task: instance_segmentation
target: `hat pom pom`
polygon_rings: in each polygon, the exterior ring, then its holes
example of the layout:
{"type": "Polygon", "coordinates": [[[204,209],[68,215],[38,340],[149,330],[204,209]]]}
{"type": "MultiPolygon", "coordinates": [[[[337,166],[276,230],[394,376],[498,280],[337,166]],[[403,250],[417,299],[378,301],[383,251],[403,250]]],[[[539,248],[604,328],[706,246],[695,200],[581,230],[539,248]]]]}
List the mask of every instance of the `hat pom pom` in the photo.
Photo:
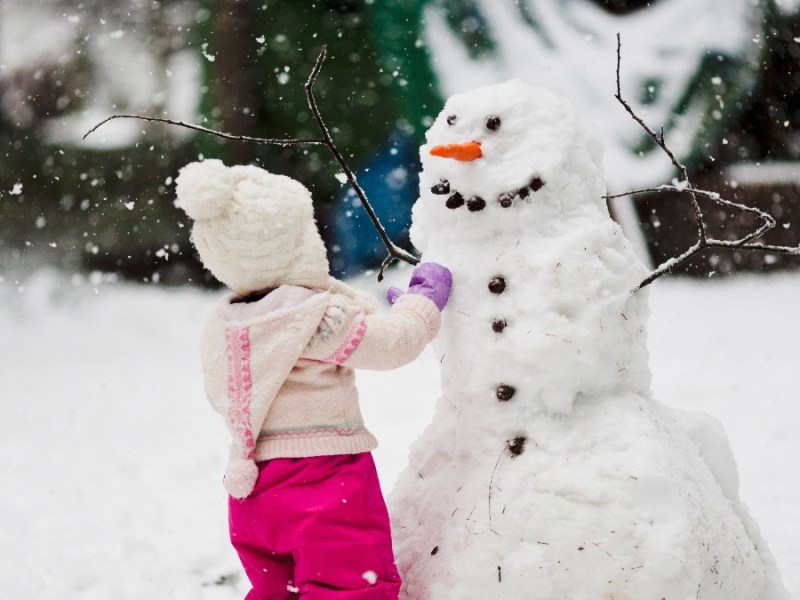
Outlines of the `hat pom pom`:
{"type": "Polygon", "coordinates": [[[232,195],[234,184],[230,174],[230,170],[218,159],[209,159],[199,162],[189,163],[181,169],[176,180],[177,199],[175,205],[182,209],[195,221],[215,219],[224,213],[232,195]]]}
{"type": "Polygon", "coordinates": [[[239,499],[246,498],[253,491],[258,477],[259,471],[256,463],[252,460],[239,458],[235,458],[230,460],[224,476],[223,484],[226,490],[232,497],[239,499]]]}

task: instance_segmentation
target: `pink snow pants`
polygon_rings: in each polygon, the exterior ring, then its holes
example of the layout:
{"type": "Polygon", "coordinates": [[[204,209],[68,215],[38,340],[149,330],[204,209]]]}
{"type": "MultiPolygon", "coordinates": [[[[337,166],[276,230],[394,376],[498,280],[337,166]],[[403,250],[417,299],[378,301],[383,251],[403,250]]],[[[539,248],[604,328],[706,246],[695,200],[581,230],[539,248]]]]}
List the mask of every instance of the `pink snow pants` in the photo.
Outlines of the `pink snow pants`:
{"type": "Polygon", "coordinates": [[[259,465],[259,477],[251,496],[241,500],[229,498],[229,522],[231,539],[252,585],[246,600],[397,600],[401,582],[394,563],[388,514],[380,488],[374,463],[370,453],[289,459],[283,458],[266,461],[259,465]]]}

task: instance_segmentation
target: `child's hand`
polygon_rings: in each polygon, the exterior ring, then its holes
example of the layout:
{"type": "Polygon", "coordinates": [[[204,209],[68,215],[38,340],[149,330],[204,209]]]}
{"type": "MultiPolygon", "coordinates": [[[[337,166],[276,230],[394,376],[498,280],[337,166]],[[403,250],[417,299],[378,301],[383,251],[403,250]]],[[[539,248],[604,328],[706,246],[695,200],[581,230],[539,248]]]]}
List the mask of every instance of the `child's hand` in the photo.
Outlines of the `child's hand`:
{"type": "MultiPolygon", "coordinates": [[[[435,263],[422,263],[416,267],[412,273],[407,293],[423,295],[432,301],[440,311],[446,306],[449,297],[452,284],[452,275],[447,268],[435,263]]],[[[391,305],[403,294],[402,290],[392,287],[387,292],[387,298],[391,305]]]]}

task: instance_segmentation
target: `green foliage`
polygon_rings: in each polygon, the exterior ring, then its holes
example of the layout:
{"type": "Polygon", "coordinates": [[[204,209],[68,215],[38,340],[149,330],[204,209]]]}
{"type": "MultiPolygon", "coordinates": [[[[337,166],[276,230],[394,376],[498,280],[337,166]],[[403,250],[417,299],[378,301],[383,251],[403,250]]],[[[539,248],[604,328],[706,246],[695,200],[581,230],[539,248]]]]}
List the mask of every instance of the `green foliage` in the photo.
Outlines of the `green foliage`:
{"type": "MultiPolygon", "coordinates": [[[[314,89],[321,113],[337,145],[353,168],[369,157],[386,139],[397,118],[390,89],[392,77],[379,69],[369,32],[367,17],[363,2],[294,2],[290,0],[267,0],[251,4],[252,24],[242,40],[246,64],[238,66],[247,70],[253,77],[248,106],[238,107],[247,111],[251,121],[247,131],[230,132],[265,137],[319,138],[319,130],[308,108],[303,86],[324,43],[328,45],[328,55],[314,89]]],[[[269,170],[295,177],[313,190],[316,201],[330,201],[342,186],[333,176],[339,171],[327,148],[311,146],[287,148],[259,146],[251,149],[253,160],[269,170]]],[[[207,126],[218,128],[224,126],[227,98],[225,76],[216,68],[222,57],[217,55],[213,64],[205,61],[205,86],[202,109],[207,126]]],[[[233,162],[236,156],[232,143],[207,137],[202,143],[205,154],[233,162]]],[[[207,53],[215,56],[221,44],[211,12],[200,30],[200,45],[207,43],[207,53]]]]}
{"type": "Polygon", "coordinates": [[[174,193],[169,177],[196,152],[190,145],[162,144],[158,147],[142,144],[132,148],[104,151],[71,147],[55,148],[42,144],[31,135],[14,140],[0,135],[0,147],[9,148],[2,156],[0,171],[0,254],[8,258],[26,259],[56,265],[72,270],[81,269],[121,273],[139,280],[154,280],[166,282],[203,281],[205,277],[193,257],[194,252],[188,240],[189,228],[184,214],[173,206],[174,193]],[[16,185],[18,193],[12,193],[16,185]]]}
{"type": "Polygon", "coordinates": [[[441,109],[444,102],[435,83],[436,79],[424,41],[422,28],[423,12],[428,0],[400,0],[385,2],[379,1],[372,3],[371,18],[373,34],[380,51],[380,60],[386,75],[398,74],[390,79],[395,96],[404,116],[403,127],[420,144],[424,138],[424,132],[441,109]]]}

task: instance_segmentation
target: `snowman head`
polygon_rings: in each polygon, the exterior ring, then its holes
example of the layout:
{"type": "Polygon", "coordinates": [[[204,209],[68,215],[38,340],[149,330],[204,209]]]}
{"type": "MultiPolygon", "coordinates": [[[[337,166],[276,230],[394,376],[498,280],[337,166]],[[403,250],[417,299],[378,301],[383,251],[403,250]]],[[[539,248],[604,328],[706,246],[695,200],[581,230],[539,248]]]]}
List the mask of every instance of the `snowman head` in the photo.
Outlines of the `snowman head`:
{"type": "MultiPolygon", "coordinates": [[[[582,123],[571,103],[547,90],[515,79],[452,96],[426,134],[426,144],[421,147],[422,174],[420,199],[415,207],[415,221],[428,212],[436,226],[451,226],[471,218],[482,220],[483,230],[488,233],[496,226],[506,228],[511,224],[521,227],[547,225],[560,218],[567,218],[575,212],[600,212],[607,217],[602,174],[602,145],[595,131],[582,123]]],[[[423,249],[415,238],[417,248],[423,249]]]]}

